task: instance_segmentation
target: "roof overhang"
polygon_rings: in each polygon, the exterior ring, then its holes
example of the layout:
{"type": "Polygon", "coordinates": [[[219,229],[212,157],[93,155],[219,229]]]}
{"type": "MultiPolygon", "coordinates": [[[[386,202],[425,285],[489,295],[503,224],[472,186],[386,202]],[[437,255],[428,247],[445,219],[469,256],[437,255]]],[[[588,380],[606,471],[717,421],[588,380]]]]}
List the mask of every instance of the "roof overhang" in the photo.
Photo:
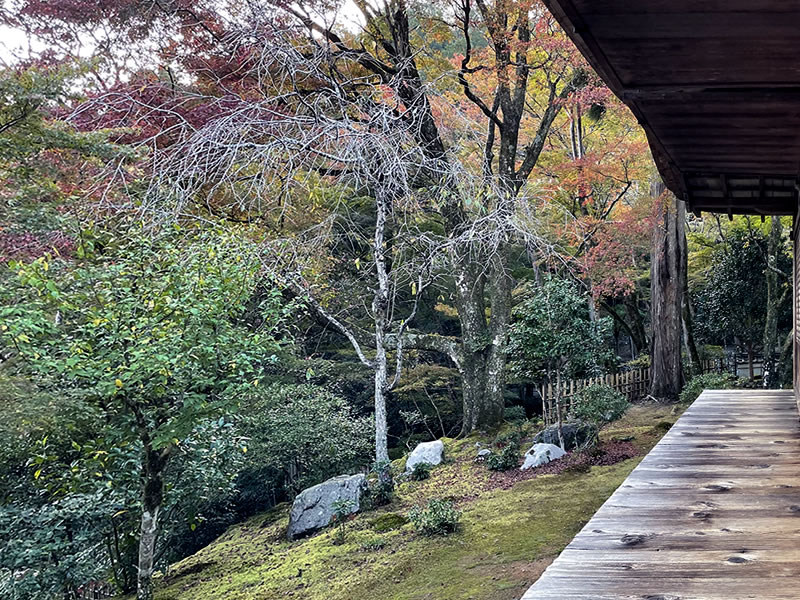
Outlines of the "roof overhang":
{"type": "Polygon", "coordinates": [[[646,133],[657,166],[667,186],[695,212],[708,211],[733,214],[792,215],[797,211],[800,168],[800,4],[782,0],[547,0],[543,1],[596,71],[623,102],[628,105],[646,133]]]}

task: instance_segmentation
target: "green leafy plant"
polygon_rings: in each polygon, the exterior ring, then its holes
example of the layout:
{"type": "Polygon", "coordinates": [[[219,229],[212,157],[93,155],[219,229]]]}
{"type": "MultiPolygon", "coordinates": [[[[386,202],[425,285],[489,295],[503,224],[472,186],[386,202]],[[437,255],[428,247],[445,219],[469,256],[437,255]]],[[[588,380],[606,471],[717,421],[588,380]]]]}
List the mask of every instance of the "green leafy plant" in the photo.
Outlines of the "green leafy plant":
{"type": "Polygon", "coordinates": [[[516,405],[514,406],[510,406],[505,408],[504,413],[504,419],[508,422],[514,423],[518,423],[526,421],[527,419],[524,407],[516,405]]]}
{"type": "Polygon", "coordinates": [[[391,465],[388,461],[383,461],[374,463],[370,470],[371,477],[368,481],[367,486],[362,496],[363,502],[367,508],[376,508],[391,503],[394,497],[394,484],[392,476],[391,465]]]}
{"type": "Polygon", "coordinates": [[[498,452],[490,454],[486,459],[486,465],[489,470],[496,471],[507,471],[516,468],[519,464],[520,457],[518,445],[507,445],[498,452]]]}
{"type": "Polygon", "coordinates": [[[331,506],[333,510],[332,524],[336,525],[337,533],[334,539],[334,544],[343,544],[345,540],[345,524],[355,508],[355,503],[349,499],[342,498],[333,502],[331,506]]]}
{"type": "Polygon", "coordinates": [[[452,501],[442,499],[432,499],[424,506],[415,506],[408,514],[409,519],[413,524],[417,532],[427,536],[442,535],[446,535],[455,532],[458,527],[461,514],[455,507],[452,501]]]}
{"type": "Polygon", "coordinates": [[[417,463],[414,467],[410,475],[410,479],[414,481],[421,481],[429,478],[431,474],[432,466],[431,464],[422,462],[424,463],[417,463]]]}
{"type": "Polygon", "coordinates": [[[731,389],[736,387],[738,379],[730,374],[725,374],[709,373],[696,376],[688,382],[680,393],[679,398],[681,402],[690,403],[697,399],[704,389],[731,389]]]}
{"type": "Polygon", "coordinates": [[[603,385],[590,385],[583,389],[576,395],[573,413],[575,417],[597,423],[612,422],[622,417],[629,405],[628,401],[622,394],[610,387],[603,385]]]}

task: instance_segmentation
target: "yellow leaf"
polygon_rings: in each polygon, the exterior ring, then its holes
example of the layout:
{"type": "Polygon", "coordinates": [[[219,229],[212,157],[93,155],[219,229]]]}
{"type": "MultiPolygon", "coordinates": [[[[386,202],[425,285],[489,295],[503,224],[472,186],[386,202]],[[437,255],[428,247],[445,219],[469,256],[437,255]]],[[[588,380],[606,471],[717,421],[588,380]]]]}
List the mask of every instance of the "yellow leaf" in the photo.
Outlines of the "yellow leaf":
{"type": "Polygon", "coordinates": [[[121,388],[122,388],[123,384],[121,380],[119,379],[115,379],[115,385],[118,389],[121,388]]]}
{"type": "Polygon", "coordinates": [[[40,467],[34,474],[34,478],[37,479],[40,477],[42,470],[40,467]]]}

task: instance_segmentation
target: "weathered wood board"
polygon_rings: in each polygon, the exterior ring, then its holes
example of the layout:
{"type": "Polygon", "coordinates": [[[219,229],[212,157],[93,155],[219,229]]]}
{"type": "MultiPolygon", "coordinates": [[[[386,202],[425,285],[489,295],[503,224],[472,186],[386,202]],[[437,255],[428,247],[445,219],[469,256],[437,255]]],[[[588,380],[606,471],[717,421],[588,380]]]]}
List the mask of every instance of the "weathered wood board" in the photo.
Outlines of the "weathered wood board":
{"type": "Polygon", "coordinates": [[[647,456],[523,597],[523,600],[800,600],[800,427],[793,391],[742,391],[705,391],[647,456]]]}

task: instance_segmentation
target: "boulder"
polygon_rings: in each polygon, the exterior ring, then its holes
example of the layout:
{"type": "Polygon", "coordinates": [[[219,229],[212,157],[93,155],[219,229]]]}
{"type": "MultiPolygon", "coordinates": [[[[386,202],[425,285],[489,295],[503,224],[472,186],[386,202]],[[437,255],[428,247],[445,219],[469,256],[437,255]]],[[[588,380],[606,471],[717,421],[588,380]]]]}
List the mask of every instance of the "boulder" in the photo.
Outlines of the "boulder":
{"type": "MultiPolygon", "coordinates": [[[[571,450],[589,445],[596,440],[598,432],[597,426],[591,423],[578,420],[567,422],[562,424],[562,431],[564,439],[564,445],[566,450],[571,450]]],[[[559,445],[558,429],[556,425],[552,425],[539,433],[535,436],[533,441],[536,443],[559,445]]]]}
{"type": "Polygon", "coordinates": [[[492,453],[491,450],[487,448],[488,449],[483,449],[479,450],[477,454],[477,458],[480,460],[484,460],[489,457],[492,453]]]}
{"type": "Polygon", "coordinates": [[[444,449],[444,444],[440,439],[435,441],[420,443],[415,448],[410,454],[406,462],[406,471],[412,471],[417,464],[422,463],[427,463],[431,465],[437,465],[441,463],[443,459],[444,449]]]}
{"type": "Polygon", "coordinates": [[[537,443],[532,446],[525,455],[524,462],[519,470],[525,470],[542,465],[565,456],[566,452],[556,445],[547,443],[537,443]]]}
{"type": "Polygon", "coordinates": [[[366,484],[366,479],[364,473],[354,475],[341,475],[304,490],[295,498],[290,514],[287,534],[289,541],[313,532],[330,524],[335,512],[334,503],[340,500],[346,500],[351,501],[350,514],[357,512],[360,507],[360,500],[361,494],[366,484]]]}

